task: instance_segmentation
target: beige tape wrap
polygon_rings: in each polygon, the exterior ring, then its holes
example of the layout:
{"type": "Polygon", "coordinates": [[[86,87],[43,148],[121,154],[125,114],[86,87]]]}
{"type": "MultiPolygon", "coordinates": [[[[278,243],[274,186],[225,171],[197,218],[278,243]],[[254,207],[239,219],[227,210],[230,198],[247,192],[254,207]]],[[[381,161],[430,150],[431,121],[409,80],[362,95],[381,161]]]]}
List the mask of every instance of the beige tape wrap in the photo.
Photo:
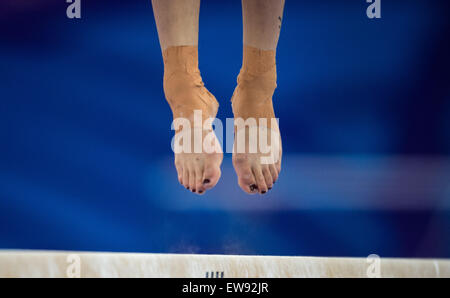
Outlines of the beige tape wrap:
{"type": "Polygon", "coordinates": [[[274,91],[277,86],[276,82],[277,78],[276,67],[275,51],[271,50],[262,50],[248,46],[244,46],[242,67],[237,80],[238,84],[233,94],[232,99],[233,110],[235,118],[240,117],[246,119],[251,117],[256,118],[275,118],[272,103],[272,98],[274,91]]]}
{"type": "Polygon", "coordinates": [[[163,53],[164,69],[164,78],[163,82],[165,95],[168,102],[173,112],[174,118],[180,117],[191,118],[194,110],[201,110],[203,113],[203,118],[213,117],[217,114],[218,104],[215,98],[205,87],[198,68],[198,50],[196,46],[175,46],[167,48],[163,53]]]}

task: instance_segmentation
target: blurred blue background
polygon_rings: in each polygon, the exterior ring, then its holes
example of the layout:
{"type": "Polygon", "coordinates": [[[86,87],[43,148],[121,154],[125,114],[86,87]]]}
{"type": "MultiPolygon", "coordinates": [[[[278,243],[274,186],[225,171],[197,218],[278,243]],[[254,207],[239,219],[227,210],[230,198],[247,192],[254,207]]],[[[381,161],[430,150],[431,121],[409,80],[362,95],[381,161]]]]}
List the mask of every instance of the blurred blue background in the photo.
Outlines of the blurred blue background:
{"type": "MultiPolygon", "coordinates": [[[[112,0],[82,1],[82,20],[66,18],[66,3],[62,0],[31,1],[3,0],[0,4],[0,248],[151,252],[338,256],[365,256],[374,253],[384,257],[450,257],[450,25],[448,1],[382,1],[382,18],[370,20],[366,15],[367,1],[297,1],[287,0],[278,50],[278,87],[274,99],[283,137],[283,169],[279,181],[271,192],[263,197],[247,196],[239,190],[229,154],[225,157],[222,177],[217,187],[202,197],[191,194],[178,184],[171,151],[170,109],[164,99],[162,87],[163,65],[150,1],[141,0],[125,1],[112,0]]],[[[229,101],[234,88],[242,57],[242,26],[240,1],[203,1],[201,5],[199,46],[200,66],[205,83],[221,103],[219,118],[232,117],[229,101]]]]}

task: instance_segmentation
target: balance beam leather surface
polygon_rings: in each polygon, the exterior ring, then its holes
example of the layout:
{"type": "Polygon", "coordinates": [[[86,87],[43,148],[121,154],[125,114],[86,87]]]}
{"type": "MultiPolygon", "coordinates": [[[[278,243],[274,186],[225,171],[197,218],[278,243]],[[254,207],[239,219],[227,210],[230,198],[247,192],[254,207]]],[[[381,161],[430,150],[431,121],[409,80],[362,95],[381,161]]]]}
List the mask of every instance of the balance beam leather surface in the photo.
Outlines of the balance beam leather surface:
{"type": "Polygon", "coordinates": [[[0,277],[40,277],[44,278],[57,277],[61,278],[68,277],[142,277],[195,278],[214,277],[237,278],[330,277],[369,277],[378,273],[378,277],[450,277],[450,260],[424,259],[383,259],[306,257],[256,256],[224,255],[171,254],[74,252],[31,251],[0,251],[0,277]]]}

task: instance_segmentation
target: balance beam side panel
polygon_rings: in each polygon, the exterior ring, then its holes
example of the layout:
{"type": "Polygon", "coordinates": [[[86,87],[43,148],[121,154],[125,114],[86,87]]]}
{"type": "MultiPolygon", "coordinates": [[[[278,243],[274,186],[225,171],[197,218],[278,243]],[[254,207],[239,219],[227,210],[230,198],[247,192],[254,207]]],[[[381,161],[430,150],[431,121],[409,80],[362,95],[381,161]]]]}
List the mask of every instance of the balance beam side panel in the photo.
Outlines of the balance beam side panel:
{"type": "MultiPolygon", "coordinates": [[[[305,257],[254,256],[220,255],[172,254],[105,253],[71,252],[32,251],[0,251],[0,277],[145,277],[172,277],[197,278],[210,277],[212,271],[214,276],[232,277],[241,278],[249,277],[254,278],[289,277],[368,277],[367,273],[370,265],[365,258],[339,258],[305,257]]],[[[450,260],[414,259],[380,259],[380,277],[450,277],[450,260]]]]}

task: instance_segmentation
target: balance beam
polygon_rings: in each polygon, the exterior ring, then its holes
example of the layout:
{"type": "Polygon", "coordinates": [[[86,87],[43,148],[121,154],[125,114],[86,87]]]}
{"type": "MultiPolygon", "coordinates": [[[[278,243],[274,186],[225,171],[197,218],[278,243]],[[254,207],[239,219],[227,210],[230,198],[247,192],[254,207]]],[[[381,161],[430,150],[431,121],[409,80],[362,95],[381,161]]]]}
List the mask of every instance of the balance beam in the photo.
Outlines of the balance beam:
{"type": "Polygon", "coordinates": [[[0,277],[7,278],[32,277],[47,278],[81,277],[92,278],[97,277],[101,278],[124,277],[137,278],[141,277],[188,278],[222,277],[231,278],[334,277],[349,277],[353,278],[378,277],[430,277],[450,277],[450,260],[426,259],[360,258],[293,257],[271,256],[210,255],[186,254],[109,253],[87,252],[21,251],[0,251],[0,277]]]}

